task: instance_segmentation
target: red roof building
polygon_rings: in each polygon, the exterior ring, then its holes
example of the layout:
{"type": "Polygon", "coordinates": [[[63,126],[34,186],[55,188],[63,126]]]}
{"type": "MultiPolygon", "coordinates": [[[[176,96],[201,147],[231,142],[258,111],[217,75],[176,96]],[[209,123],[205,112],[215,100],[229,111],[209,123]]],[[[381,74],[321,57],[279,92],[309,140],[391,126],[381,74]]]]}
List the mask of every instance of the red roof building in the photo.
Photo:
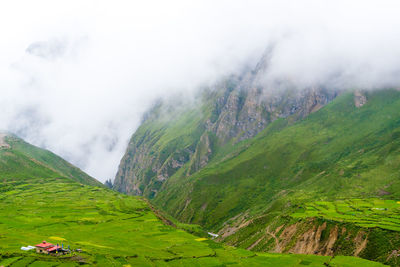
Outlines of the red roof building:
{"type": "Polygon", "coordinates": [[[41,243],[36,245],[35,247],[45,248],[49,247],[54,246],[54,245],[45,241],[44,241],[41,243]]]}
{"type": "Polygon", "coordinates": [[[36,252],[39,253],[48,253],[47,249],[54,247],[54,245],[45,241],[41,242],[43,243],[38,244],[34,247],[36,247],[36,252]]]}
{"type": "Polygon", "coordinates": [[[49,254],[50,253],[60,253],[64,254],[70,252],[69,250],[63,249],[63,247],[57,244],[57,245],[52,244],[45,241],[44,241],[41,243],[36,245],[36,252],[39,253],[49,254]]]}
{"type": "Polygon", "coordinates": [[[58,245],[45,249],[50,253],[51,252],[55,252],[55,251],[63,249],[62,248],[62,247],[58,245]]]}

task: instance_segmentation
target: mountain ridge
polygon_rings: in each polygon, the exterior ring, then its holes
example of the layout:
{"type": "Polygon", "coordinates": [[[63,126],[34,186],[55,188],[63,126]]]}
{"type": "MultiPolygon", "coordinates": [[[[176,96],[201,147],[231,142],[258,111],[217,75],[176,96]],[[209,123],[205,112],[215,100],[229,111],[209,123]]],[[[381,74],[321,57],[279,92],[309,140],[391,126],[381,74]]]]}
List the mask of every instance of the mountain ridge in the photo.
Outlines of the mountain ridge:
{"type": "Polygon", "coordinates": [[[233,76],[200,93],[201,102],[200,107],[190,107],[185,110],[177,109],[168,103],[159,103],[146,115],[144,121],[130,141],[125,154],[121,161],[114,183],[114,189],[130,194],[144,195],[150,197],[155,196],[163,183],[184,165],[190,162],[190,166],[186,169],[186,175],[190,175],[207,165],[208,161],[215,155],[213,146],[221,147],[230,142],[235,143],[252,138],[276,119],[290,117],[294,121],[304,118],[310,113],[315,112],[335,98],[341,92],[320,88],[311,88],[300,90],[289,87],[281,92],[267,94],[263,84],[259,81],[263,75],[262,65],[258,64],[256,70],[247,72],[241,76],[233,76]],[[176,150],[171,154],[170,149],[176,150]],[[136,169],[130,167],[136,165],[136,169]]]}
{"type": "MultiPolygon", "coordinates": [[[[220,233],[220,241],[237,246],[258,251],[272,251],[329,255],[345,255],[354,255],[396,266],[398,261],[390,256],[397,246],[399,238],[398,230],[388,229],[383,223],[366,224],[367,220],[354,225],[350,215],[341,219],[339,215],[333,218],[323,214],[292,217],[300,209],[317,206],[311,201],[329,201],[327,205],[336,205],[339,198],[359,198],[396,199],[399,185],[395,177],[399,160],[395,153],[399,148],[397,139],[400,123],[397,111],[400,106],[400,93],[395,90],[366,91],[352,90],[338,92],[331,95],[319,96],[323,90],[309,90],[304,100],[296,112],[269,121],[263,129],[254,133],[246,132],[246,124],[254,126],[261,121],[256,116],[242,124],[236,124],[236,107],[241,106],[237,92],[232,90],[227,94],[226,87],[218,91],[211,91],[211,94],[228,97],[206,97],[201,106],[171,117],[171,121],[158,121],[156,115],[144,123],[133,136],[124,158],[121,162],[121,168],[134,175],[117,178],[113,187],[122,192],[145,195],[158,208],[185,223],[199,224],[209,230],[220,233]],[[213,111],[218,105],[227,107],[230,112],[223,113],[221,107],[213,118],[213,111]],[[160,176],[159,170],[169,166],[171,172],[160,176]],[[310,235],[318,234],[321,241],[311,242],[310,235]],[[129,192],[124,186],[138,189],[129,192]],[[379,253],[374,250],[373,246],[380,246],[379,253]],[[223,134],[218,135],[218,129],[224,129],[223,134]],[[271,233],[278,239],[273,242],[271,233]],[[348,244],[349,239],[356,241],[348,244]],[[120,183],[125,178],[126,184],[120,183]],[[307,244],[301,242],[308,239],[307,244]]],[[[392,227],[397,228],[398,208],[389,203],[381,209],[389,209],[395,222],[392,227]]],[[[375,207],[371,206],[368,212],[377,217],[375,207]]]]}
{"type": "Polygon", "coordinates": [[[78,168],[55,154],[45,149],[39,148],[30,144],[13,134],[9,133],[2,133],[0,136],[0,172],[3,179],[7,179],[16,180],[20,178],[40,179],[44,177],[64,177],[78,182],[84,184],[98,186],[102,186],[104,185],[94,178],[88,175],[78,168]]]}

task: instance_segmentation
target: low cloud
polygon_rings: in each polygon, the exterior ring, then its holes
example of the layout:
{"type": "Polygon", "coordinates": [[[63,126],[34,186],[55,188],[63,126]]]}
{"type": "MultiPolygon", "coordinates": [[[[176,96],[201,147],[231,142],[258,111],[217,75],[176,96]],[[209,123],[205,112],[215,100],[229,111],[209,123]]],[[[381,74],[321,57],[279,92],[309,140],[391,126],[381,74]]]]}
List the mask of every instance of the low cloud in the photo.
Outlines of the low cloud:
{"type": "Polygon", "coordinates": [[[345,88],[352,87],[369,88],[398,87],[400,83],[400,18],[397,13],[400,7],[397,1],[166,1],[33,1],[16,1],[0,4],[0,128],[17,133],[28,141],[51,150],[77,165],[101,181],[113,178],[130,136],[139,125],[141,117],[155,99],[175,94],[191,96],[200,85],[210,84],[222,77],[255,65],[267,48],[269,52],[265,81],[273,86],[274,81],[285,79],[301,87],[320,85],[345,88]]]}

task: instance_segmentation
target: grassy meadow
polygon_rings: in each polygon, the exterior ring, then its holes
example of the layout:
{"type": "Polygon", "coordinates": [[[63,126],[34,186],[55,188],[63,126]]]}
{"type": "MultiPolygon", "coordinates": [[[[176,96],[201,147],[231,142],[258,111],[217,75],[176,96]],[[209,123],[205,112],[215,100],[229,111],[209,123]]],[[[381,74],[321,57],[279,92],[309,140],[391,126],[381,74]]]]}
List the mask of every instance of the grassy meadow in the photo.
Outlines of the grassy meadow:
{"type": "Polygon", "coordinates": [[[351,222],[362,227],[378,227],[384,229],[396,231],[400,231],[400,201],[392,200],[388,200],[372,198],[373,199],[349,199],[333,201],[317,201],[306,204],[304,208],[300,208],[296,213],[291,214],[291,216],[296,218],[319,217],[331,220],[343,222],[351,222]]]}
{"type": "Polygon", "coordinates": [[[308,255],[289,255],[257,253],[222,245],[206,238],[192,235],[182,230],[166,225],[154,214],[145,201],[135,197],[120,194],[105,188],[83,185],[66,178],[46,178],[39,184],[36,179],[22,183],[20,179],[3,181],[0,185],[0,189],[7,189],[2,191],[0,198],[0,266],[77,266],[83,264],[101,266],[263,266],[323,266],[328,263],[332,266],[378,266],[380,264],[352,257],[328,257],[308,255]],[[32,251],[20,251],[20,246],[35,245],[43,240],[68,246],[74,249],[82,249],[81,253],[75,252],[70,255],[61,256],[39,255],[32,251]]]}

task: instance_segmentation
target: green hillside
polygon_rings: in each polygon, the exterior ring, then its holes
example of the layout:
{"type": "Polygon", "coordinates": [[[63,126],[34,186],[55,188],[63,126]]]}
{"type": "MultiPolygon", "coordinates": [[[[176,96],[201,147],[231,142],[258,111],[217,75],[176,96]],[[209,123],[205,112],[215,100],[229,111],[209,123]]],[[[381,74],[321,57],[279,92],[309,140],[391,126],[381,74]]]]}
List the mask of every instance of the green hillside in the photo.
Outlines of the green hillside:
{"type": "Polygon", "coordinates": [[[227,219],[245,210],[262,210],[264,206],[278,196],[303,201],[334,199],[342,198],[379,197],[394,199],[400,199],[400,183],[398,170],[400,165],[400,117],[398,111],[400,107],[400,91],[384,91],[370,94],[368,103],[359,109],[354,106],[353,95],[349,93],[341,96],[324,108],[295,123],[290,123],[290,118],[276,121],[253,139],[222,149],[206,167],[188,179],[177,175],[168,180],[164,186],[164,190],[157,195],[155,202],[175,216],[187,222],[200,223],[208,227],[215,228],[227,219]],[[184,211],[182,207],[187,199],[192,200],[184,211]]]}
{"type": "MultiPolygon", "coordinates": [[[[205,237],[205,233],[195,236],[184,231],[165,224],[160,218],[165,219],[155,214],[145,201],[137,197],[124,195],[97,185],[90,177],[52,153],[30,145],[13,136],[7,136],[1,141],[0,160],[0,266],[165,266],[222,266],[226,265],[239,266],[327,266],[350,266],[354,264],[369,266],[379,266],[379,264],[352,257],[329,257],[305,255],[289,255],[258,253],[219,244],[205,237]],[[38,254],[33,251],[22,251],[20,247],[38,244],[44,240],[82,251],[75,251],[71,254],[55,256],[38,254]]],[[[193,226],[178,224],[180,228],[193,229],[193,226]]]]}
{"type": "Polygon", "coordinates": [[[41,180],[48,177],[65,177],[83,184],[102,186],[102,184],[79,169],[48,150],[42,149],[34,146],[11,134],[1,134],[1,138],[4,145],[0,147],[0,180],[8,180],[18,182],[19,178],[34,180],[38,179],[41,180]]]}
{"type": "Polygon", "coordinates": [[[152,203],[181,222],[197,224],[222,236],[217,240],[233,245],[257,251],[296,252],[329,255],[354,255],[396,266],[400,264],[395,253],[400,245],[400,203],[400,181],[399,177],[400,157],[400,92],[395,90],[382,90],[363,93],[368,101],[357,108],[353,92],[344,92],[322,108],[301,119],[296,114],[275,120],[255,136],[240,141],[240,133],[229,141],[223,143],[214,130],[208,127],[216,110],[211,103],[217,99],[211,97],[201,106],[191,108],[186,112],[181,111],[167,120],[158,118],[145,121],[132,138],[128,151],[121,163],[118,189],[131,193],[128,189],[138,187],[133,193],[140,193],[151,198],[152,203]],[[159,167],[174,166],[168,177],[152,172],[159,162],[165,162],[159,167]],[[319,232],[322,236],[317,240],[308,239],[307,234],[319,232]],[[193,171],[193,166],[201,162],[203,156],[207,157],[206,164],[193,171]],[[188,151],[188,158],[181,158],[181,151],[188,151]],[[142,177],[136,170],[147,171],[142,177]],[[135,179],[128,179],[132,172],[135,179]]]}
{"type": "MultiPolygon", "coordinates": [[[[203,237],[194,236],[184,231],[163,224],[149,208],[145,202],[136,197],[123,195],[104,188],[83,185],[66,178],[54,178],[48,177],[43,182],[31,181],[23,182],[9,190],[2,192],[0,199],[0,266],[76,266],[81,265],[116,266],[223,266],[227,263],[231,266],[323,266],[328,263],[332,266],[352,266],[356,264],[366,266],[379,266],[379,264],[352,257],[329,257],[306,255],[287,255],[260,253],[224,246],[203,237]],[[43,240],[68,246],[74,249],[80,248],[83,252],[75,252],[71,255],[57,256],[40,255],[33,252],[20,251],[20,246],[35,245],[43,240]]],[[[9,188],[2,182],[0,188],[9,188]]]]}

